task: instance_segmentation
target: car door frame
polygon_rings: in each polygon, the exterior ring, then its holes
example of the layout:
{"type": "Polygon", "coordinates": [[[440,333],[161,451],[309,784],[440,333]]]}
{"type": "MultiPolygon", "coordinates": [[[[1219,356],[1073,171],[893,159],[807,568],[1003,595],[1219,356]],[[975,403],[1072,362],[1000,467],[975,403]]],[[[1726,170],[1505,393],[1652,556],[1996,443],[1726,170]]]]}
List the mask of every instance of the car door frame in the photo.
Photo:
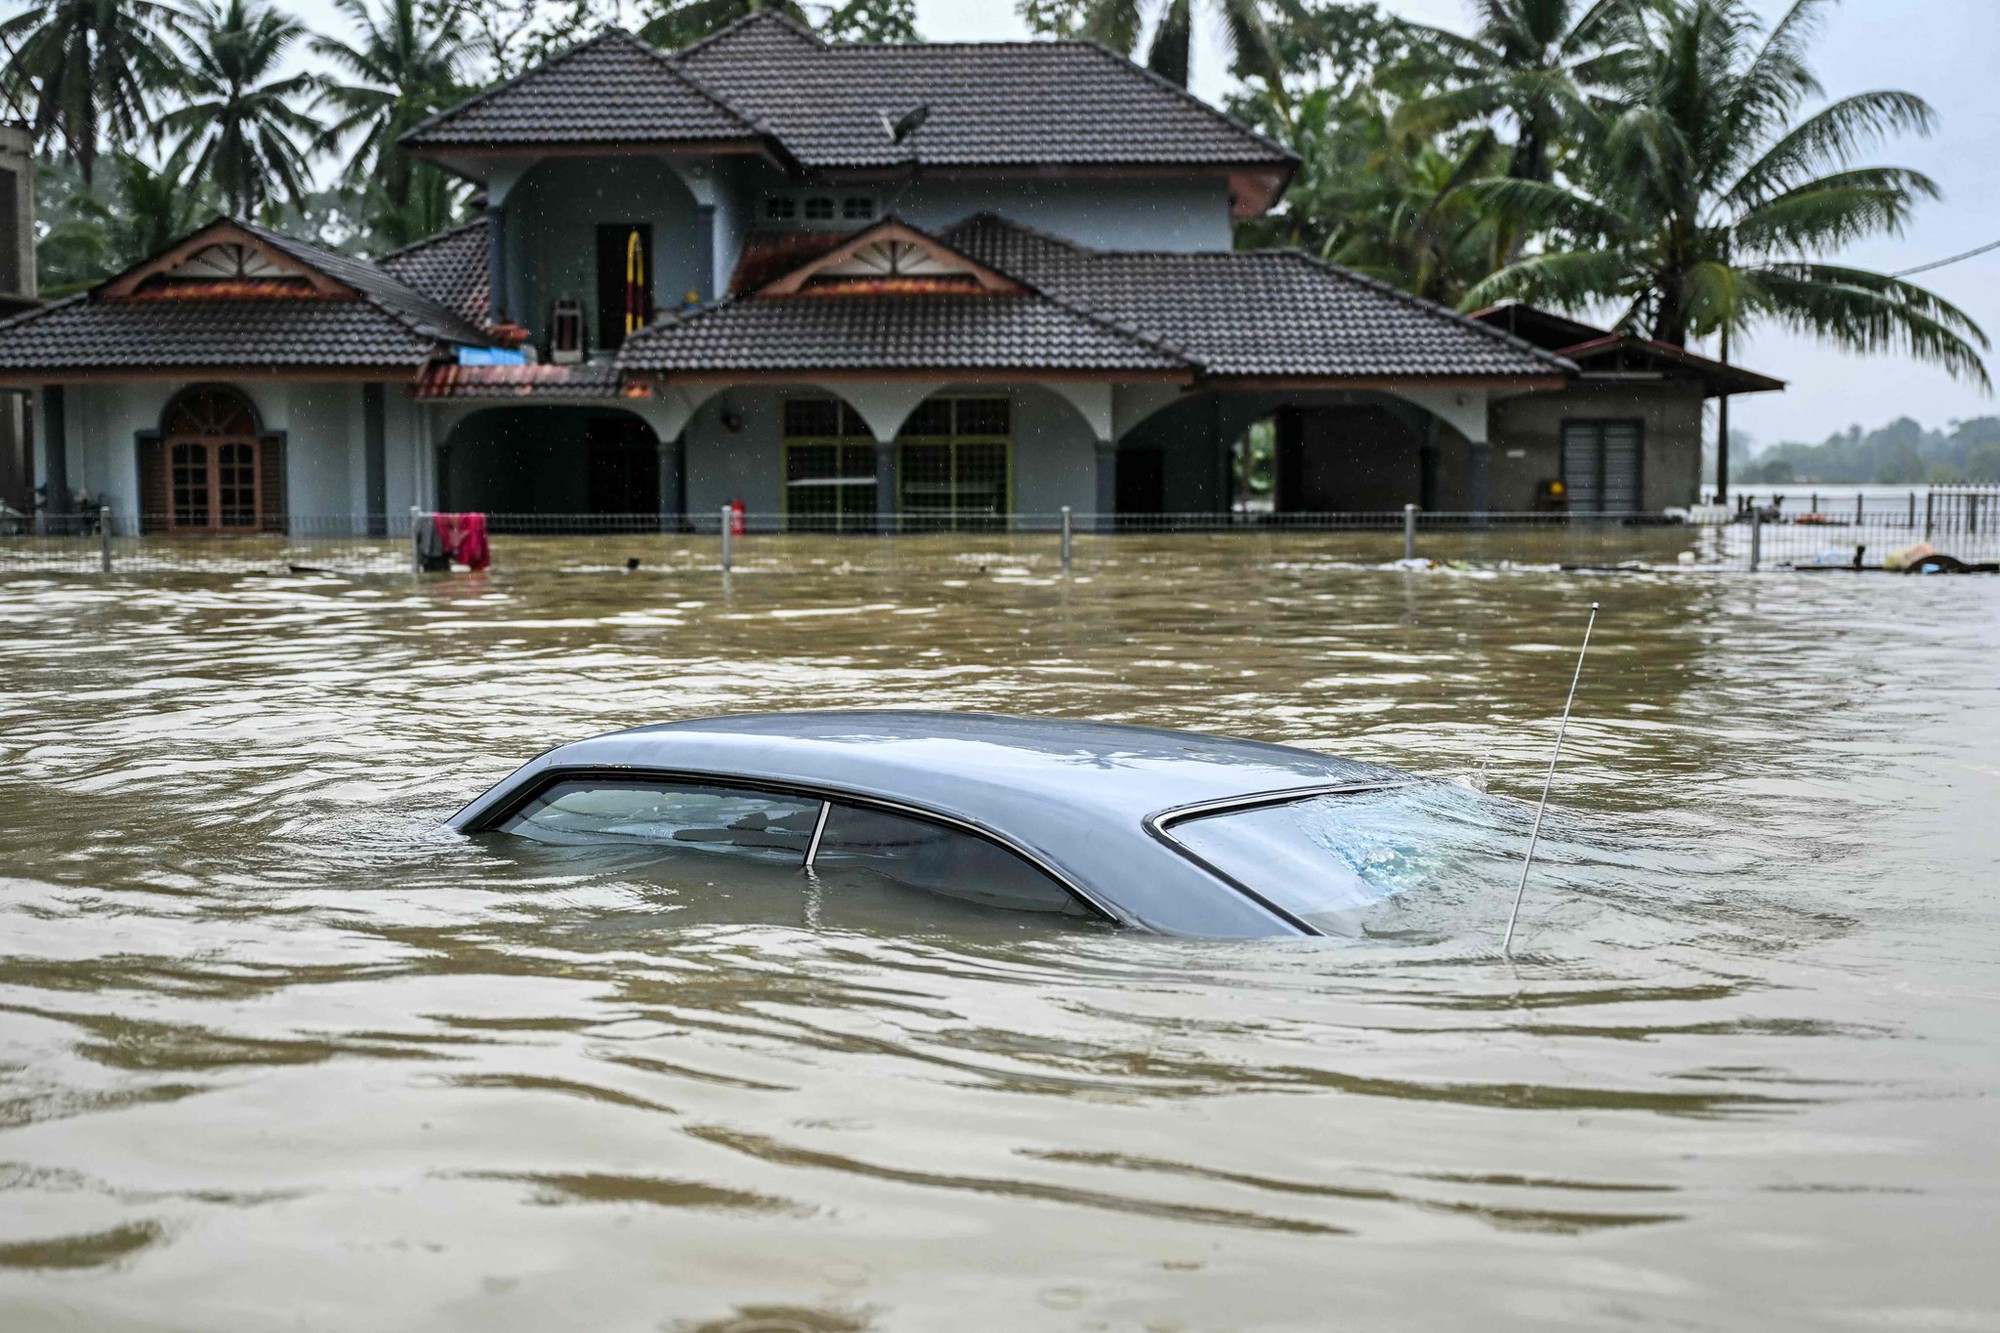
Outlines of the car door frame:
{"type": "Polygon", "coordinates": [[[981,839],[1015,855],[1069,893],[1095,917],[1121,927],[1133,922],[1075,883],[1073,879],[1010,837],[970,820],[906,802],[819,784],[788,782],[731,773],[614,765],[550,766],[539,770],[460,828],[466,834],[494,832],[552,786],[561,782],[590,779],[728,786],[750,791],[818,800],[822,805],[800,870],[809,870],[832,804],[853,805],[932,823],[981,839]]]}

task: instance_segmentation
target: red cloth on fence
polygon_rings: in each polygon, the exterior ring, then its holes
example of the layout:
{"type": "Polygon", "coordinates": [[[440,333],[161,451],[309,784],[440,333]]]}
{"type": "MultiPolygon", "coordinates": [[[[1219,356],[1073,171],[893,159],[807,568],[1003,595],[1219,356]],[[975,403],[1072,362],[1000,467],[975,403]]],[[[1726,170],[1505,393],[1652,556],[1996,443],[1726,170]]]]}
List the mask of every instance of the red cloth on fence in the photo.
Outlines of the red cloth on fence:
{"type": "Polygon", "coordinates": [[[479,512],[466,513],[440,513],[433,515],[440,542],[448,558],[476,572],[487,568],[491,563],[485,515],[479,512]]]}

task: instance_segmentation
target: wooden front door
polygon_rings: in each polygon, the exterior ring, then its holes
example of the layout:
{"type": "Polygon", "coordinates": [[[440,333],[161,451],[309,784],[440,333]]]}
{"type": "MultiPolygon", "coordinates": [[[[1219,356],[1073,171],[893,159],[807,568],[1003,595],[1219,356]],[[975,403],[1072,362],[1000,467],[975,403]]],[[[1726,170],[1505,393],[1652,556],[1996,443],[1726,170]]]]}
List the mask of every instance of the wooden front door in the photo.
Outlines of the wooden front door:
{"type": "Polygon", "coordinates": [[[247,400],[233,389],[219,386],[193,389],[176,400],[164,419],[160,443],[164,475],[164,528],[172,532],[254,532],[262,529],[268,517],[267,485],[265,447],[259,436],[255,414],[247,400]]]}

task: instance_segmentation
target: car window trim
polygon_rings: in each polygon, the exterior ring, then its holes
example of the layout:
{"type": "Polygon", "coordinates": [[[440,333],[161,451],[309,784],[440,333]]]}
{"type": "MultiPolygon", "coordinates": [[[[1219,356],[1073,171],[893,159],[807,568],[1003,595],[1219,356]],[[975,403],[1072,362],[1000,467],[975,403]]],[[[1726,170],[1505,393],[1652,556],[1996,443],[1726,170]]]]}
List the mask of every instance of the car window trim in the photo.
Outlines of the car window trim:
{"type": "Polygon", "coordinates": [[[1422,779],[1390,779],[1338,784],[1326,784],[1251,794],[1173,807],[1146,815],[1141,823],[1149,835],[1281,919],[1309,935],[1322,938],[1328,934],[1301,917],[1284,908],[1203,857],[1171,834],[1172,826],[1196,819],[1293,803],[1321,796],[1359,794],[1416,785],[1422,779]]]}
{"type": "Polygon", "coordinates": [[[802,797],[820,802],[821,807],[802,869],[810,869],[834,801],[910,817],[954,829],[997,846],[1018,857],[1057,884],[1097,917],[1115,925],[1126,925],[1123,919],[1040,857],[1004,835],[972,821],[894,799],[829,787],[764,779],[737,774],[603,764],[575,767],[552,767],[544,770],[485,814],[465,833],[493,832],[557,783],[595,778],[631,782],[656,781],[729,787],[778,796],[802,797]]]}

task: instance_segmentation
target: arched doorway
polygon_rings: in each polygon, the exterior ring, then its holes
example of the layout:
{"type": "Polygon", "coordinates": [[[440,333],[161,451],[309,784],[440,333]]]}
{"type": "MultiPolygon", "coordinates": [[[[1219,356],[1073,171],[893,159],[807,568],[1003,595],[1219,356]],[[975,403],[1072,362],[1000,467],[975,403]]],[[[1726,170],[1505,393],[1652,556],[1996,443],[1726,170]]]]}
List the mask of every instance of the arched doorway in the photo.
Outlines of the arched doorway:
{"type": "Polygon", "coordinates": [[[661,492],[660,442],[652,428],[642,417],[623,409],[565,405],[492,407],[471,413],[453,426],[438,453],[438,508],[524,516],[585,515],[601,519],[622,517],[654,523],[675,504],[661,492]]]}
{"type": "Polygon", "coordinates": [[[255,407],[241,391],[226,384],[195,385],[174,396],[163,412],[158,433],[140,440],[142,530],[175,533],[207,533],[283,531],[284,487],[281,440],[262,431],[255,407]]]}

